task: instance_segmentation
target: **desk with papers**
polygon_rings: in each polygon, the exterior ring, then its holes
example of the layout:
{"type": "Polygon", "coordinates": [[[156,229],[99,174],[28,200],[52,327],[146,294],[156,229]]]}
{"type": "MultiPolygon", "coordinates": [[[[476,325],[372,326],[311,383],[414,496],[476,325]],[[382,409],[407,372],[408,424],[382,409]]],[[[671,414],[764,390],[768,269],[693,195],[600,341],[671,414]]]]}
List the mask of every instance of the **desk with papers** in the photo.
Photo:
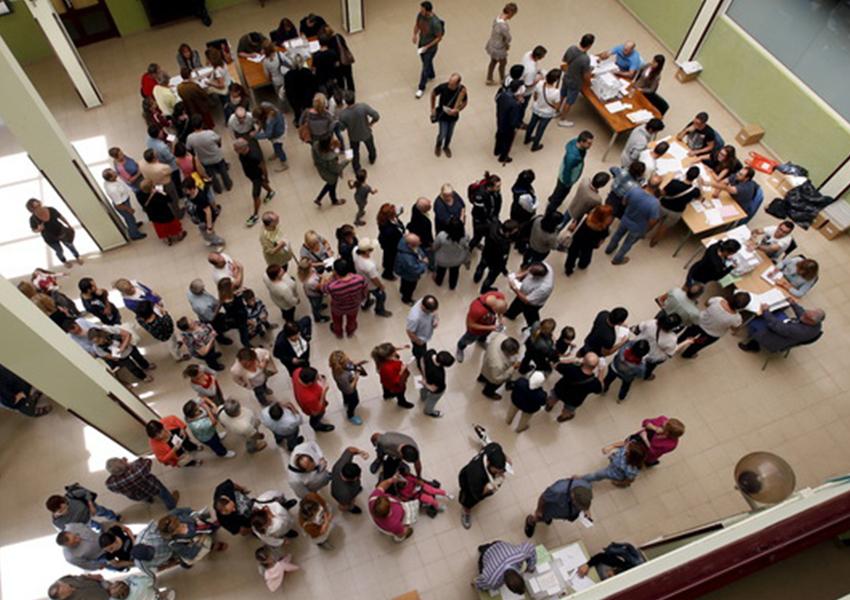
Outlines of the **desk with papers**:
{"type": "MultiPolygon", "coordinates": [[[[240,56],[238,57],[243,83],[253,96],[254,90],[272,84],[263,66],[264,54],[255,54],[247,57],[240,56]]],[[[316,39],[310,40],[302,38],[296,38],[285,42],[283,47],[278,46],[277,51],[285,55],[288,59],[292,60],[296,54],[301,55],[304,59],[304,64],[310,67],[312,53],[318,51],[320,45],[316,39]]]]}
{"type": "Polygon", "coordinates": [[[600,581],[595,569],[591,569],[585,577],[578,576],[577,569],[589,560],[589,554],[583,542],[579,541],[564,546],[550,552],[542,544],[537,546],[537,565],[534,573],[524,573],[527,595],[518,595],[513,593],[504,586],[500,590],[492,592],[479,591],[479,600],[550,600],[567,597],[574,593],[590,587],[600,581]]]}

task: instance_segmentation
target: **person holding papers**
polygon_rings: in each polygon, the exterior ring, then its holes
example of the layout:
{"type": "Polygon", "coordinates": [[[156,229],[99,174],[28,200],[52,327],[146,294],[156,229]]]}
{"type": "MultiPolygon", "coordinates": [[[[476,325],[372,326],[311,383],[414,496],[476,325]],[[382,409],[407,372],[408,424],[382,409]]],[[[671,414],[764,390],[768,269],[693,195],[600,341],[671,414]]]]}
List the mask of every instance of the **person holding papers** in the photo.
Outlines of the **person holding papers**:
{"type": "Polygon", "coordinates": [[[729,301],[719,295],[711,298],[706,302],[706,308],[701,312],[698,324],[687,327],[677,340],[680,344],[690,338],[694,338],[693,343],[680,355],[684,358],[695,358],[700,350],[714,343],[721,337],[730,331],[735,331],[740,328],[743,322],[740,312],[748,306],[751,298],[749,293],[740,291],[734,294],[729,301]]]}
{"type": "Polygon", "coordinates": [[[746,352],[759,352],[762,348],[770,352],[783,352],[795,346],[812,342],[822,334],[822,323],[825,318],[825,312],[820,309],[805,309],[798,304],[795,299],[789,298],[794,317],[789,317],[783,310],[772,312],[767,304],[761,305],[761,315],[749,322],[747,326],[748,340],[738,344],[739,348],[746,352]]]}
{"type": "Polygon", "coordinates": [[[638,160],[644,164],[646,168],[644,176],[648,179],[655,173],[656,167],[656,163],[669,151],[669,143],[661,141],[652,148],[645,148],[640,154],[638,160]]]}
{"type": "Polygon", "coordinates": [[[473,582],[474,587],[479,590],[492,590],[497,591],[504,585],[514,594],[524,595],[526,591],[526,585],[521,573],[527,571],[534,572],[536,565],[537,555],[535,545],[531,543],[527,543],[516,545],[497,540],[491,543],[485,544],[478,547],[479,556],[478,565],[479,574],[473,582]]]}
{"type": "Polygon", "coordinates": [[[607,256],[615,253],[611,264],[618,265],[626,264],[630,259],[626,255],[634,244],[641,240],[656,224],[660,215],[660,205],[658,200],[660,177],[654,175],[644,187],[637,187],[628,192],[624,199],[625,209],[618,228],[613,235],[605,249],[607,256]]]}
{"type": "Polygon", "coordinates": [[[636,46],[634,41],[627,41],[622,44],[615,46],[609,51],[602,52],[597,56],[601,61],[613,56],[618,70],[615,74],[622,77],[631,78],[639,71],[642,65],[642,59],[640,55],[636,50],[636,46]]]}
{"type": "Polygon", "coordinates": [[[638,160],[642,153],[664,128],[664,123],[659,119],[653,118],[646,123],[635,128],[630,133],[622,153],[621,154],[621,167],[627,168],[634,161],[638,160]]]}
{"type": "Polygon", "coordinates": [[[669,228],[681,220],[683,212],[692,201],[700,198],[702,194],[699,184],[700,168],[693,166],[687,170],[683,179],[674,179],[661,188],[660,207],[660,218],[656,229],[650,241],[650,246],[654,247],[664,236],[669,228]]]}
{"type": "Polygon", "coordinates": [[[732,238],[716,242],[707,248],[702,258],[691,266],[686,277],[686,286],[691,286],[696,283],[705,284],[714,281],[718,281],[730,273],[734,267],[734,263],[728,260],[741,249],[741,243],[732,238]]]}
{"type": "Polygon", "coordinates": [[[754,216],[756,208],[754,201],[758,191],[760,189],[754,178],[755,170],[751,167],[747,166],[739,170],[738,172],[728,176],[726,180],[716,182],[711,184],[714,189],[713,195],[715,198],[719,197],[721,191],[727,191],[738,204],[748,215],[747,221],[754,216]]]}
{"type": "Polygon", "coordinates": [[[753,236],[763,235],[758,242],[757,249],[762,251],[774,262],[778,260],[783,253],[787,251],[793,242],[792,233],[796,225],[790,220],[786,220],[777,225],[753,230],[753,236]]]}

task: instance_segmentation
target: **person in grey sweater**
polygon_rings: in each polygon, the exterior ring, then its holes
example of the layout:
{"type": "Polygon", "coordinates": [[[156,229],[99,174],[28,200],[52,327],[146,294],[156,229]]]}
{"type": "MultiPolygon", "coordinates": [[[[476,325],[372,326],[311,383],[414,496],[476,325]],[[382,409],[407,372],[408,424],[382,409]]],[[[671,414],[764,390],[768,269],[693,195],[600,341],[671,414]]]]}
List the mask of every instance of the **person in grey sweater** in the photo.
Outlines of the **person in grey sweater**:
{"type": "Polygon", "coordinates": [[[633,129],[628,138],[625,146],[621,154],[621,163],[622,167],[626,168],[633,162],[638,159],[640,155],[664,128],[664,124],[660,119],[654,118],[645,124],[633,129]]]}
{"type": "Polygon", "coordinates": [[[757,352],[762,349],[772,352],[781,352],[798,345],[812,342],[822,334],[822,323],[825,317],[824,311],[820,309],[804,309],[793,298],[788,298],[794,315],[793,319],[781,311],[773,312],[766,306],[762,306],[761,316],[754,319],[747,325],[747,329],[749,338],[747,342],[738,344],[740,349],[749,352],[757,352]]]}
{"type": "Polygon", "coordinates": [[[350,162],[346,159],[341,159],[333,149],[330,136],[315,142],[312,147],[312,155],[314,164],[319,175],[325,184],[314,201],[317,206],[321,206],[322,200],[327,193],[333,205],[345,204],[345,199],[337,198],[336,189],[337,183],[345,167],[350,162]]]}
{"type": "Polygon", "coordinates": [[[368,154],[369,163],[374,164],[377,156],[372,129],[373,125],[379,121],[380,115],[376,110],[366,103],[356,102],[354,92],[350,90],[345,92],[344,99],[346,107],[341,111],[338,118],[342,128],[348,131],[350,145],[353,152],[353,166],[355,173],[361,169],[360,157],[360,143],[365,144],[368,154]]]}
{"type": "Polygon", "coordinates": [[[454,290],[457,286],[461,264],[469,266],[470,260],[470,242],[463,225],[458,219],[452,218],[448,223],[446,229],[440,232],[436,237],[432,247],[434,254],[434,259],[436,267],[435,278],[435,284],[441,286],[447,271],[449,272],[449,289],[454,290]]]}

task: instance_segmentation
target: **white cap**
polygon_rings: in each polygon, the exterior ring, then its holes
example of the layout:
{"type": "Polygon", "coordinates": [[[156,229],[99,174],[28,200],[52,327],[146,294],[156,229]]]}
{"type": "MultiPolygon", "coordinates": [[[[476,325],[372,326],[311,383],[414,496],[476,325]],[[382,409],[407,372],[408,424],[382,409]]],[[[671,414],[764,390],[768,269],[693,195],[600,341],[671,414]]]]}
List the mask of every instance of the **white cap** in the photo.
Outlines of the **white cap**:
{"type": "Polygon", "coordinates": [[[537,389],[542,387],[545,381],[546,377],[544,373],[540,371],[534,371],[529,378],[529,388],[533,390],[537,389]]]}

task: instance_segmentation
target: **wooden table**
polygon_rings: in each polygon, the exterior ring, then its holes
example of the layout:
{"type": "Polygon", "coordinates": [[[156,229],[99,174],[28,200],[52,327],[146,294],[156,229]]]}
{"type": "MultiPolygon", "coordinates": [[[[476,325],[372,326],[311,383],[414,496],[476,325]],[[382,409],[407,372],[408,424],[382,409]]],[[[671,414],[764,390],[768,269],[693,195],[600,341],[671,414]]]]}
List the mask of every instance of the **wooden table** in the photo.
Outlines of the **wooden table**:
{"type": "Polygon", "coordinates": [[[585,82],[581,92],[595,110],[612,130],[612,136],[602,157],[603,162],[621,133],[632,130],[639,125],[628,119],[627,114],[636,111],[643,109],[650,111],[657,118],[662,118],[661,112],[648,100],[644,94],[632,85],[629,87],[630,91],[628,95],[618,99],[622,102],[628,102],[633,108],[614,113],[609,112],[605,107],[606,102],[599,99],[593,91],[589,82],[585,82]]]}
{"type": "MultiPolygon", "coordinates": [[[[791,297],[791,294],[783,287],[771,284],[762,277],[763,274],[775,266],[773,262],[763,251],[756,249],[755,253],[759,256],[760,260],[759,264],[751,271],[740,278],[733,286],[738,290],[744,291],[754,294],[762,294],[773,289],[778,289],[787,297],[791,297]]],[[[715,242],[720,241],[726,238],[726,232],[722,232],[702,239],[701,243],[706,248],[715,242]]]]}
{"type": "MultiPolygon", "coordinates": [[[[538,564],[544,564],[552,560],[552,555],[562,549],[573,546],[575,547],[584,555],[585,561],[589,560],[590,556],[586,546],[583,541],[580,540],[560,547],[550,552],[541,544],[537,544],[538,564]]],[[[491,596],[490,592],[479,590],[479,600],[503,600],[501,593],[497,593],[491,596]]],[[[587,576],[593,583],[599,583],[599,577],[595,569],[591,568],[587,576]]],[[[530,592],[527,592],[525,598],[531,598],[530,592]]]]}

